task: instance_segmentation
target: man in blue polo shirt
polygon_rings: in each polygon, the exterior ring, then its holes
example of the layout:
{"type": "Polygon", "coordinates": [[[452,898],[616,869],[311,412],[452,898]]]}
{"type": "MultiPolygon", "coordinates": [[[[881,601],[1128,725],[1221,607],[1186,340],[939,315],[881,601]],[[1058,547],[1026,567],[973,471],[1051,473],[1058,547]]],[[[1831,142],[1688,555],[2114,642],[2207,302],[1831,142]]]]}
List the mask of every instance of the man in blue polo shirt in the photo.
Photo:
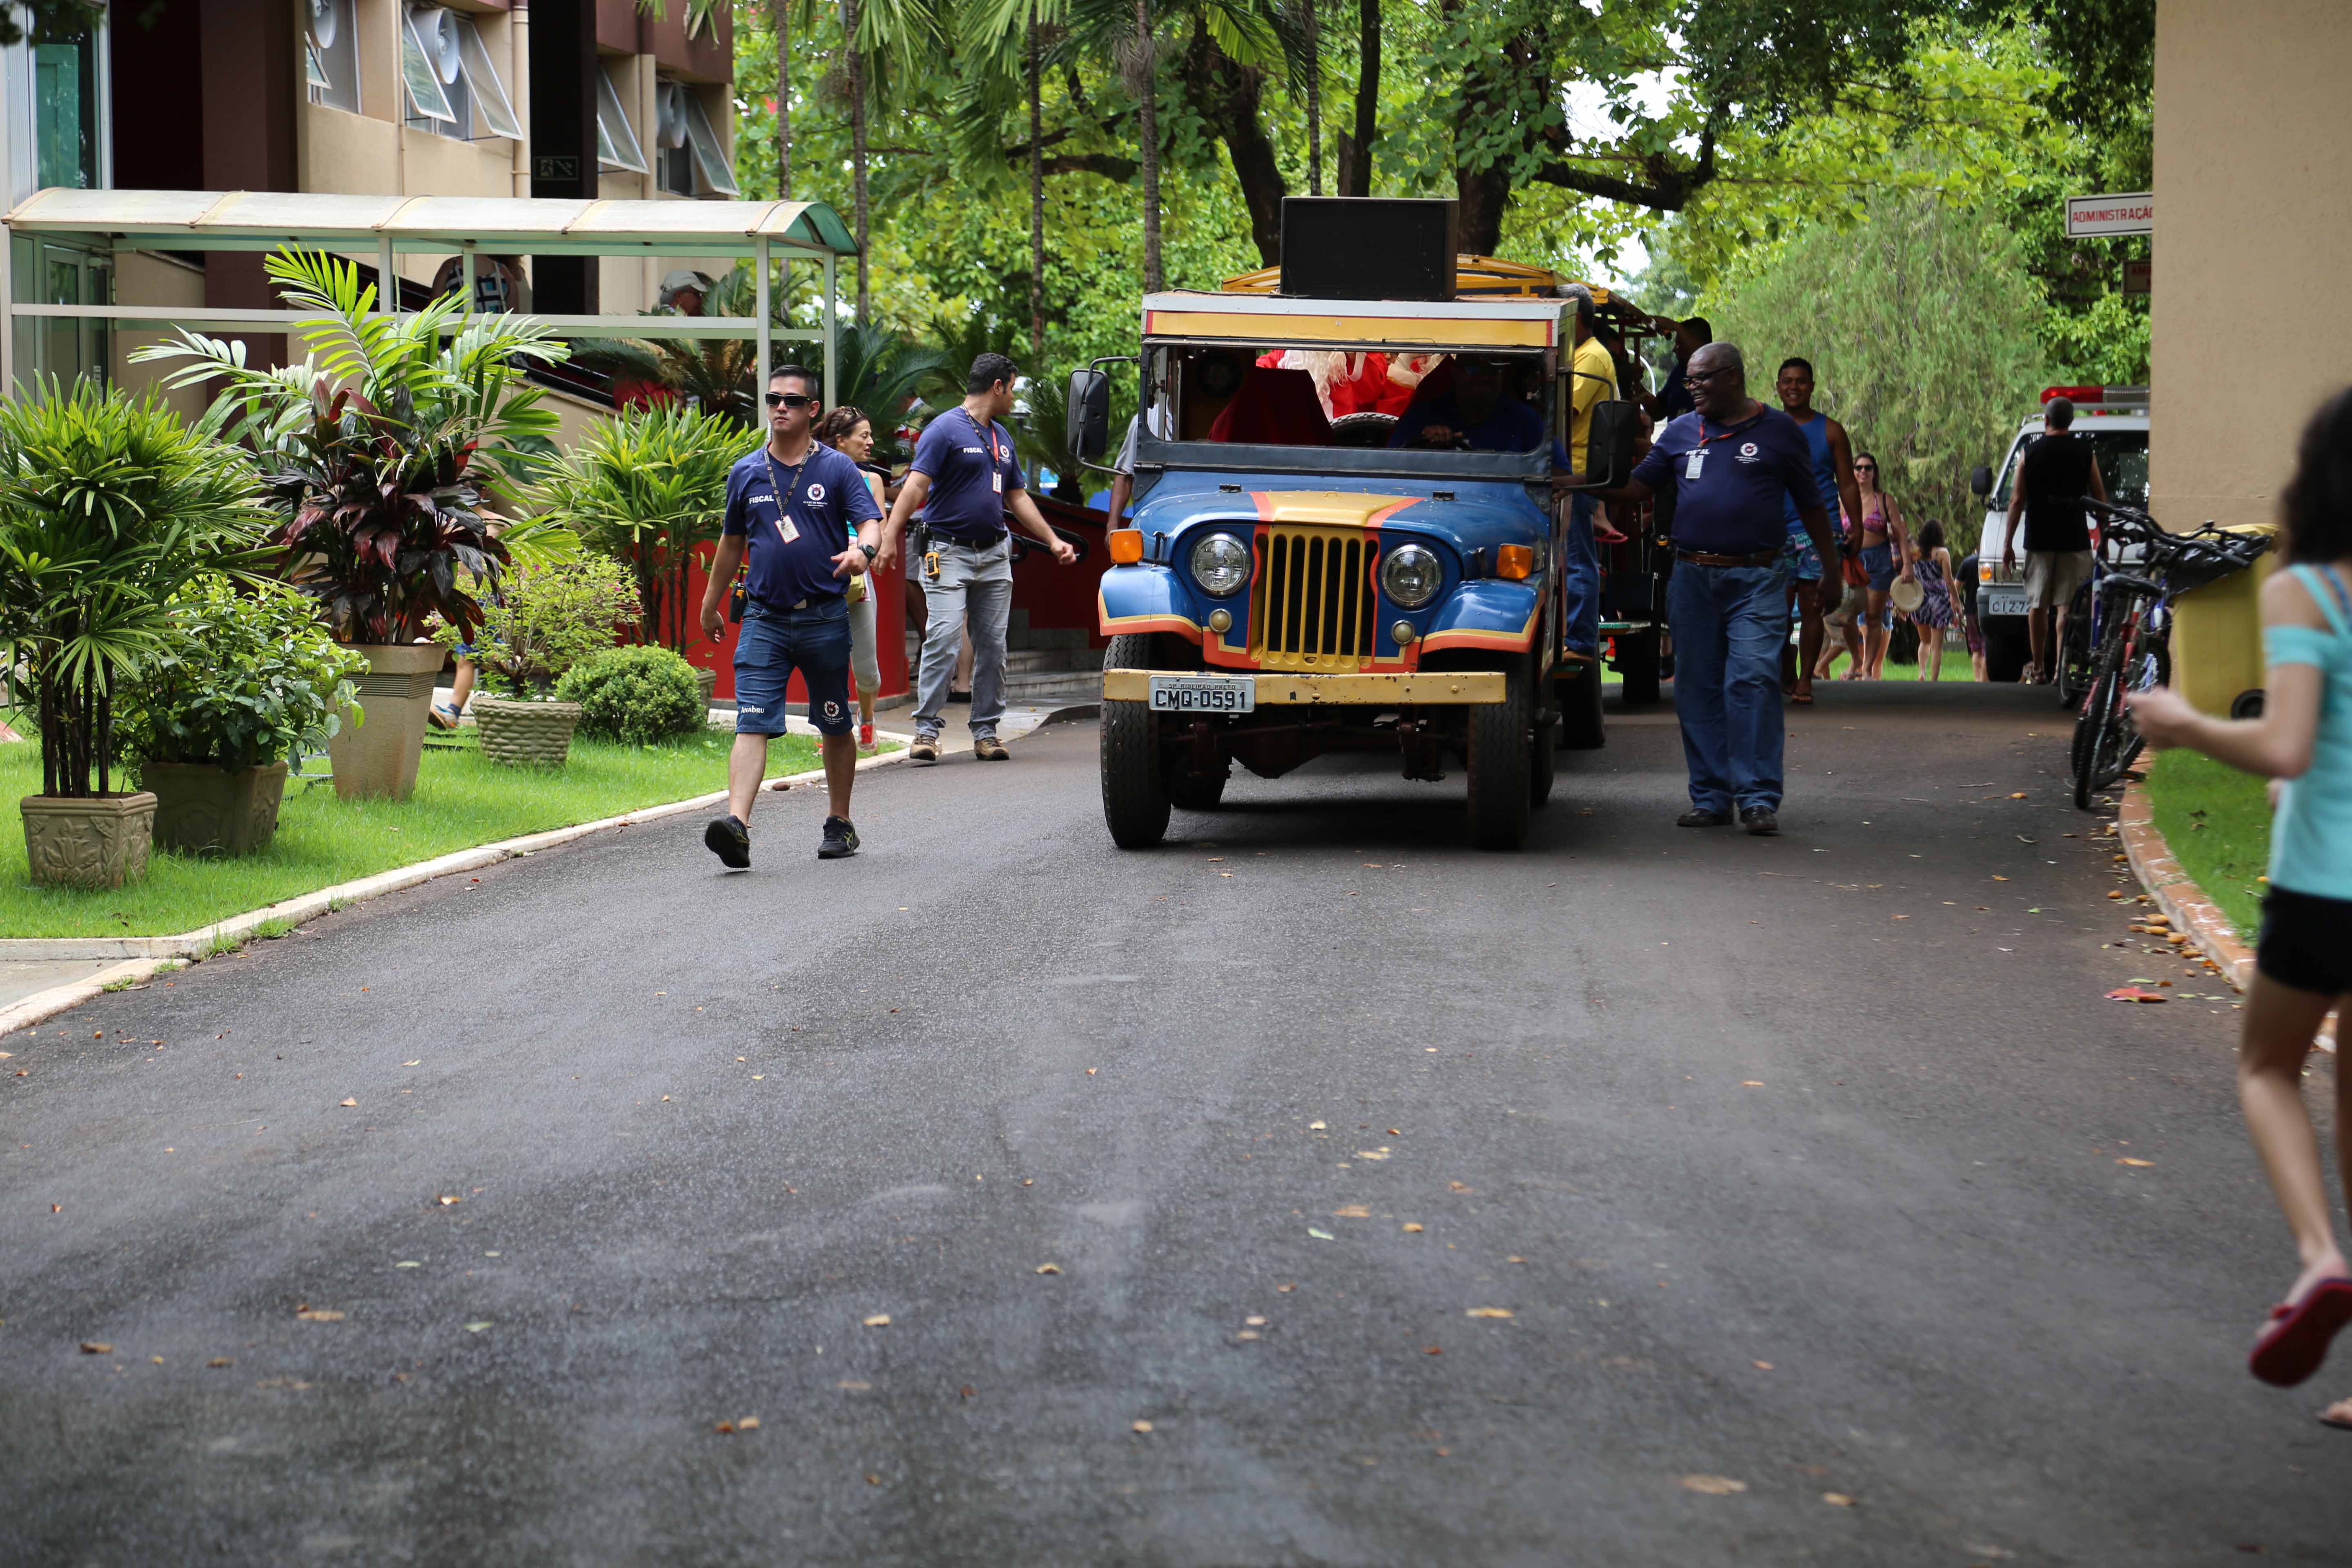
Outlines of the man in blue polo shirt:
{"type": "Polygon", "coordinates": [[[745,599],[734,662],[738,731],[729,763],[729,813],[707,826],[705,843],[730,870],[749,868],[748,823],[766,766],[770,737],[786,732],[786,689],[796,668],[806,684],[810,719],[820,732],[830,805],[818,851],[820,859],[854,855],[860,842],[848,816],[856,757],[847,680],[850,654],[845,581],[867,570],[879,549],[880,514],[861,472],[848,457],[813,438],[819,408],[816,376],[803,367],[789,364],[773,371],[765,397],[770,439],[730,469],[721,536],[700,608],[701,629],[714,642],[723,641],[722,604],[743,564],[745,599]],[[858,542],[835,551],[854,526],[858,542]]]}
{"type": "Polygon", "coordinates": [[[989,353],[973,361],[961,405],[934,417],[919,436],[903,487],[884,531],[883,550],[896,551],[909,517],[921,509],[929,539],[919,565],[926,614],[910,763],[936,763],[940,731],[961,637],[968,620],[974,654],[969,722],[978,760],[1003,761],[1010,755],[996,733],[1005,708],[1003,687],[1013,583],[1007,515],[1066,566],[1076,560],[1075,549],[1053,532],[1029,495],[1003,419],[1013,410],[1018,367],[1005,355],[989,353]]]}
{"type": "MultiPolygon", "coordinates": [[[[1691,810],[1677,819],[1679,826],[1715,826],[1737,818],[1751,835],[1777,833],[1785,751],[1779,657],[1790,631],[1788,537],[1782,498],[1791,501],[1822,561],[1836,560],[1836,547],[1804,434],[1790,417],[1748,396],[1743,357],[1736,345],[1712,342],[1691,355],[1685,376],[1696,409],[1667,424],[1624,487],[1607,495],[1638,501],[1671,486],[1675,496],[1668,611],[1675,655],[1675,696],[1690,778],[1691,810]]],[[[1823,615],[1835,613],[1843,589],[1839,573],[1825,573],[1819,591],[1823,615]]]]}

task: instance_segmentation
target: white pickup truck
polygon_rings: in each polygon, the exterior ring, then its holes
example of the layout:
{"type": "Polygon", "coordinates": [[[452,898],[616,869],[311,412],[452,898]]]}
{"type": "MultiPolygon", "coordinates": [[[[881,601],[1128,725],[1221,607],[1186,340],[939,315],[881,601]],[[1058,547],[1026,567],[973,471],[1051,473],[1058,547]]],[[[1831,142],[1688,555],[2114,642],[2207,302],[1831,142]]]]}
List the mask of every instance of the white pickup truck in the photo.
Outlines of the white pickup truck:
{"type": "MultiPolygon", "coordinates": [[[[1986,500],[1986,509],[1978,554],[1978,614],[1984,633],[1988,678],[1992,681],[2016,682],[2030,657],[2021,546],[2016,568],[2002,567],[2009,503],[2024,453],[2042,434],[2042,417],[2038,412],[2023,420],[2000,468],[1979,467],[1972,477],[1971,490],[1986,500]]],[[[2091,443],[2110,501],[2143,510],[2147,503],[2148,467],[2148,405],[2146,387],[2075,386],[2045,388],[2042,403],[2063,395],[2076,405],[2073,432],[2091,443]]]]}

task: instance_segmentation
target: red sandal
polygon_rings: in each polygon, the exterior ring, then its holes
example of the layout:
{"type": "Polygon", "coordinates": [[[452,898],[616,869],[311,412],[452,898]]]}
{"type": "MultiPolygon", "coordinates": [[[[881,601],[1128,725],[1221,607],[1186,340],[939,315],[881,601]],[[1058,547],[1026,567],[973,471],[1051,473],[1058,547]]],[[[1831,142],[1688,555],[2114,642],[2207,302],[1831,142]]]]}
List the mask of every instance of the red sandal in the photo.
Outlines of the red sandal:
{"type": "Polygon", "coordinates": [[[2320,1366],[2336,1334],[2352,1321],[2352,1278],[2336,1277],[2320,1280],[2300,1301],[2273,1307],[2266,1326],[2249,1355],[2249,1370],[2260,1380],[2279,1386],[2295,1386],[2311,1376],[2320,1366]]]}

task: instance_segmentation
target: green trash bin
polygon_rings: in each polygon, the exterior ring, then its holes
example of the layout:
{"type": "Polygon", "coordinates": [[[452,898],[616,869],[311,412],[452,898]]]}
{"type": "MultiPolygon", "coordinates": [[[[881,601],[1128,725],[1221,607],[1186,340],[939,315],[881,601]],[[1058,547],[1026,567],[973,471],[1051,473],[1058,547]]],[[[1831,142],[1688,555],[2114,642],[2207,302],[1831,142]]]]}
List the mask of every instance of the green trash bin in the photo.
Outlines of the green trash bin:
{"type": "MultiPolygon", "coordinates": [[[[2171,640],[2171,685],[2201,712],[2217,717],[2248,717],[2259,711],[2265,675],[2259,602],[2261,588],[2277,564],[2275,549],[2259,557],[2250,570],[2238,572],[2180,595],[2175,602],[2171,640]]],[[[2276,538],[2278,524],[2264,522],[2233,526],[2229,531],[2276,538]]]]}

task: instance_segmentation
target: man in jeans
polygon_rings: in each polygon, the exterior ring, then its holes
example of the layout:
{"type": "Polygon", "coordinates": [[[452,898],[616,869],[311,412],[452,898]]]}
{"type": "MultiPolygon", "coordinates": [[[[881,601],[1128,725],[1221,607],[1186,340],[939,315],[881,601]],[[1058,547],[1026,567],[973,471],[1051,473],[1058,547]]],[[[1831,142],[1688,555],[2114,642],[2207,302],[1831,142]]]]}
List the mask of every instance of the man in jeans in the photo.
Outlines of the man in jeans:
{"type": "MultiPolygon", "coordinates": [[[[1675,560],[1668,592],[1668,615],[1675,649],[1675,703],[1686,756],[1692,807],[1677,824],[1696,828],[1738,822],[1751,835],[1775,834],[1782,790],[1784,739],[1779,659],[1790,630],[1790,581],[1783,497],[1794,504],[1821,558],[1833,561],[1837,550],[1806,437],[1793,419],[1748,395],[1743,357],[1736,345],[1714,342],[1694,353],[1685,374],[1696,408],[1664,426],[1626,485],[1606,495],[1637,502],[1670,487],[1675,496],[1673,535],[1675,560]]],[[[1840,574],[1828,573],[1819,590],[1823,613],[1834,613],[1843,594],[1840,574]]]]}
{"type": "Polygon", "coordinates": [[[2025,576],[2032,661],[2024,678],[2031,683],[2052,683],[2063,653],[2073,599],[2092,573],[2093,552],[2087,515],[2080,499],[2087,494],[2103,502],[2108,499],[2092,447],[2070,432],[2075,411],[2070,398],[2050,398],[2044,408],[2044,434],[2025,451],[2012,482],[2002,551],[2003,568],[2015,570],[2021,513],[2026,557],[2025,576]]]}
{"type": "Polygon", "coordinates": [[[1074,563],[1076,552],[1055,534],[1026,491],[1009,430],[1000,422],[1013,411],[1018,367],[1005,355],[990,353],[974,360],[961,405],[933,419],[918,440],[906,483],[891,510],[881,547],[895,551],[909,516],[922,509],[929,541],[918,563],[927,610],[910,762],[926,764],[938,762],[940,729],[966,620],[975,653],[969,721],[978,759],[1006,760],[1009,754],[995,732],[1005,708],[1003,691],[1013,581],[1006,517],[1009,512],[1027,534],[1050,546],[1058,563],[1074,563]]]}
{"type": "MultiPolygon", "coordinates": [[[[1560,565],[1564,585],[1563,652],[1571,660],[1589,663],[1598,658],[1601,612],[1601,572],[1595,525],[1601,502],[1594,492],[1578,492],[1571,495],[1570,521],[1560,565]]],[[[1579,282],[1561,286],[1561,296],[1574,300],[1572,375],[1567,395],[1570,405],[1570,468],[1579,472],[1588,468],[1588,443],[1593,408],[1601,402],[1614,400],[1618,393],[1614,359],[1595,335],[1596,308],[1589,289],[1579,282]]]]}
{"type": "Polygon", "coordinates": [[[867,569],[878,551],[880,515],[861,472],[848,457],[813,438],[818,406],[816,376],[802,366],[787,365],[773,371],[765,396],[771,436],[766,444],[736,463],[730,473],[721,536],[700,608],[701,629],[715,643],[723,639],[721,606],[746,559],[745,603],[734,659],[738,731],[729,762],[729,814],[708,824],[705,843],[730,870],[749,868],[749,820],[765,769],[770,738],[786,731],[786,689],[795,668],[806,682],[810,719],[820,732],[830,807],[817,852],[820,858],[847,858],[859,847],[848,813],[856,757],[847,680],[851,655],[845,583],[867,569]],[[855,525],[858,541],[839,552],[831,548],[855,525]]]}

